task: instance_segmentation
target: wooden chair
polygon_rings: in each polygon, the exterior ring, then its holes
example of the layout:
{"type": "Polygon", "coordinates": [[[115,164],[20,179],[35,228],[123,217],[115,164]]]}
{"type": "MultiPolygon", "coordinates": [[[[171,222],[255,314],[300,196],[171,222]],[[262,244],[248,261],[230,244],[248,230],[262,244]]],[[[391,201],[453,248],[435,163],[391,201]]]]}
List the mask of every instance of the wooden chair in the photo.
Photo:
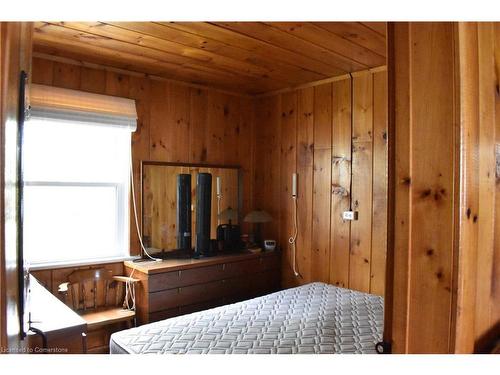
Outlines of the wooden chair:
{"type": "Polygon", "coordinates": [[[65,296],[67,302],[87,323],[87,327],[89,331],[110,324],[122,322],[127,322],[129,327],[136,326],[136,314],[134,310],[127,308],[127,304],[132,307],[131,296],[135,294],[135,285],[139,280],[123,276],[113,276],[112,271],[108,269],[101,268],[97,269],[76,270],[68,276],[68,281],[59,285],[59,293],[65,296]],[[130,288],[124,299],[122,299],[124,288],[126,288],[126,283],[129,283],[130,288]],[[115,291],[113,299],[113,293],[109,293],[112,288],[115,291]]]}

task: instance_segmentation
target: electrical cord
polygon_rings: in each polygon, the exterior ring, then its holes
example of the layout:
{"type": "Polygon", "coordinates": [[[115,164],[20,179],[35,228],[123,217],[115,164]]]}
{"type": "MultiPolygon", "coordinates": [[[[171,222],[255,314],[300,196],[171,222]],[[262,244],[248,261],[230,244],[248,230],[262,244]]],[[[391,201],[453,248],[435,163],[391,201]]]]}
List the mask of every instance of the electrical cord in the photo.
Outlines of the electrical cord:
{"type": "Polygon", "coordinates": [[[300,273],[297,271],[296,266],[296,241],[298,234],[298,219],[297,215],[298,207],[297,196],[293,195],[292,198],[294,202],[294,226],[293,235],[289,238],[288,242],[291,244],[292,248],[292,262],[293,270],[295,277],[301,277],[300,273]]]}
{"type": "Polygon", "coordinates": [[[217,196],[217,223],[219,226],[221,222],[220,215],[221,211],[220,210],[220,205],[222,197],[219,193],[217,196]]]}
{"type": "MultiPolygon", "coordinates": [[[[140,245],[143,252],[149,258],[154,261],[162,261],[162,259],[152,257],[148,252],[144,246],[142,238],[142,234],[139,227],[138,220],[136,200],[135,194],[133,164],[132,157],[130,157],[130,170],[131,192],[132,201],[134,218],[135,226],[140,245]]],[[[128,310],[134,310],[135,312],[136,307],[135,288],[132,282],[132,278],[135,271],[134,267],[125,284],[125,304],[128,310]],[[130,306],[129,299],[132,301],[132,306],[130,306]]]]}
{"type": "Polygon", "coordinates": [[[140,244],[142,250],[146,256],[152,260],[157,261],[162,261],[162,259],[152,257],[148,252],[145,247],[143,243],[142,236],[139,226],[138,221],[137,208],[136,201],[134,184],[134,180],[133,165],[132,158],[130,158],[130,169],[131,189],[131,193],[133,206],[135,226],[140,244]]]}

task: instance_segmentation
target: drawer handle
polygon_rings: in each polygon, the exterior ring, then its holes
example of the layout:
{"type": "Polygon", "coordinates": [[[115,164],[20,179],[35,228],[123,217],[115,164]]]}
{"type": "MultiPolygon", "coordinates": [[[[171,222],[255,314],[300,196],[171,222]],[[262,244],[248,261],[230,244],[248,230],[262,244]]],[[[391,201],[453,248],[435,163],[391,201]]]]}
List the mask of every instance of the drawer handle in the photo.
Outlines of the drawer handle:
{"type": "Polygon", "coordinates": [[[181,276],[181,272],[183,271],[179,270],[178,272],[178,276],[180,279],[181,276]]]}
{"type": "Polygon", "coordinates": [[[182,290],[183,289],[179,287],[178,290],[178,294],[180,294],[182,290]]]}
{"type": "Polygon", "coordinates": [[[225,262],[222,266],[222,267],[223,272],[226,268],[226,266],[225,262]]]}

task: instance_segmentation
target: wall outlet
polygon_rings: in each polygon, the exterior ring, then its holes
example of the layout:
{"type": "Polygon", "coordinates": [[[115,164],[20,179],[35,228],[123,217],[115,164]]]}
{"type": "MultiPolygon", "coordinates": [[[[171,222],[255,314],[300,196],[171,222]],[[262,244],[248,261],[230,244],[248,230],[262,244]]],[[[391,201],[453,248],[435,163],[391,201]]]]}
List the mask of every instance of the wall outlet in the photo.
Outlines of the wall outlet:
{"type": "Polygon", "coordinates": [[[356,211],[344,211],[342,215],[343,220],[349,220],[351,221],[358,220],[358,212],[356,211]]]}

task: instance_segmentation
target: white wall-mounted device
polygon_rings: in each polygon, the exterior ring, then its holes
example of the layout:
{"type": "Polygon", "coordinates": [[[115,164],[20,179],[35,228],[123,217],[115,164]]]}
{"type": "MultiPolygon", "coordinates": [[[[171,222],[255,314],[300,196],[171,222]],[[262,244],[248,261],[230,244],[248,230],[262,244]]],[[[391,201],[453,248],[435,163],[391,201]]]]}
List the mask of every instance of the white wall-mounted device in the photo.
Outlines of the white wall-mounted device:
{"type": "Polygon", "coordinates": [[[358,212],[356,211],[344,211],[342,215],[342,219],[344,220],[353,221],[358,220],[358,212]]]}

